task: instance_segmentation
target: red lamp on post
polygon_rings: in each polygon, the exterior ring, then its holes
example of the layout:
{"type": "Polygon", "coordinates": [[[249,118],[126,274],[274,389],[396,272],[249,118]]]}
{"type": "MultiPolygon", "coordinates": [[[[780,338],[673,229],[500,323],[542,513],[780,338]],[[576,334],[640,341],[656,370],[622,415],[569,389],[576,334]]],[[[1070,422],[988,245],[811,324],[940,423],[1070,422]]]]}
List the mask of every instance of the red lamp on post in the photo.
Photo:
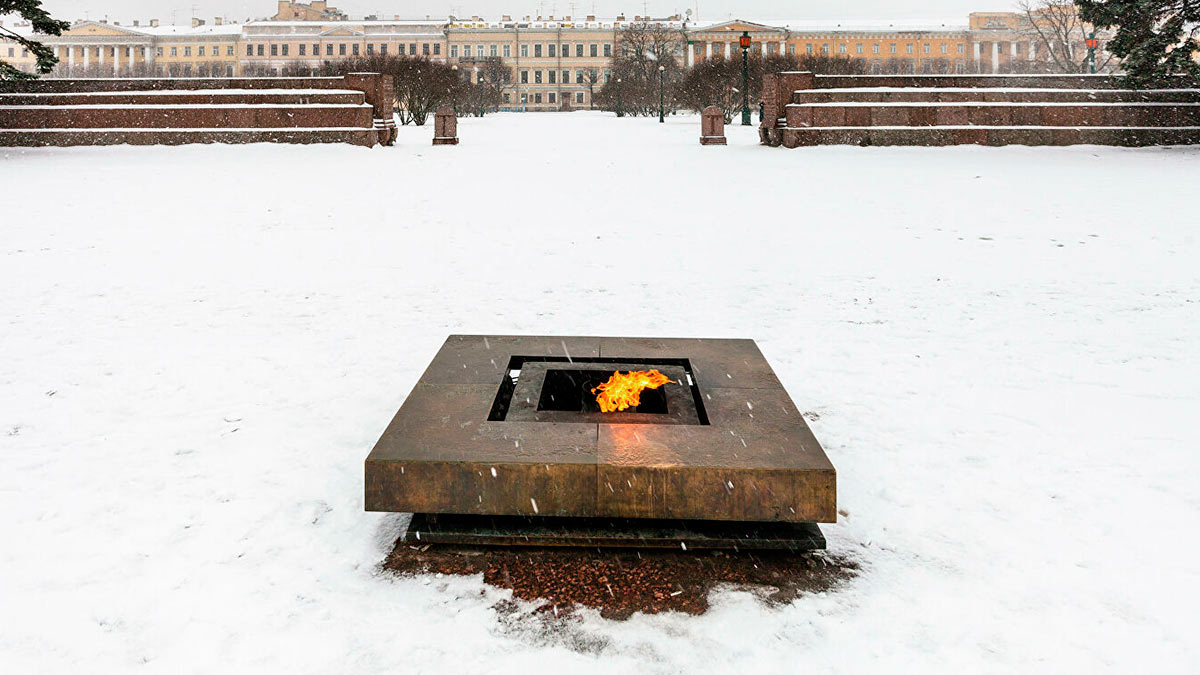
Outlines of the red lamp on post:
{"type": "Polygon", "coordinates": [[[751,126],[751,119],[749,107],[749,81],[748,58],[749,51],[752,45],[752,39],[748,31],[744,31],[739,40],[739,46],[742,52],[743,67],[742,118],[742,126],[751,126]]]}
{"type": "Polygon", "coordinates": [[[1096,72],[1096,67],[1095,54],[1096,50],[1099,46],[1099,41],[1096,37],[1094,30],[1089,35],[1085,41],[1085,44],[1088,50],[1088,59],[1090,67],[1090,72],[1095,75],[1096,72]]]}

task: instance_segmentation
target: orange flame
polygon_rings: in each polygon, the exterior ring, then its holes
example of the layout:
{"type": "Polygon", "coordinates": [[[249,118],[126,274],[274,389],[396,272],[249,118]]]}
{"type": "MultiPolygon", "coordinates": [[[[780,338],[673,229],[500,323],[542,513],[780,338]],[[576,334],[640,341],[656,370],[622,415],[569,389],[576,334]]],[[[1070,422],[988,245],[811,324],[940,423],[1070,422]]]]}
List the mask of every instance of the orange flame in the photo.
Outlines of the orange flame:
{"type": "Polygon", "coordinates": [[[671,379],[656,370],[648,371],[634,371],[626,374],[616,371],[609,380],[592,389],[592,393],[600,392],[596,399],[603,413],[622,411],[639,405],[641,392],[646,388],[655,389],[669,382],[671,379]]]}

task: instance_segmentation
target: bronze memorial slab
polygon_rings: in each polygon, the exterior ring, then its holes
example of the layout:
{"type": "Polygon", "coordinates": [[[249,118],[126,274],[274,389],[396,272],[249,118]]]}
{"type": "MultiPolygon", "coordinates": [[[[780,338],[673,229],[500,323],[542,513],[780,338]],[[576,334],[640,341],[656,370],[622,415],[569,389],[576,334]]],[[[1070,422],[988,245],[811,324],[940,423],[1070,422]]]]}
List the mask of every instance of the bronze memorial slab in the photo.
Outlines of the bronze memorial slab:
{"type": "Polygon", "coordinates": [[[448,338],[365,461],[366,510],[459,515],[797,523],[836,522],[836,470],[753,340],[572,337],[452,336],[448,338]],[[658,370],[667,384],[644,390],[638,407],[602,413],[590,392],[614,372],[636,370],[658,370]]]}

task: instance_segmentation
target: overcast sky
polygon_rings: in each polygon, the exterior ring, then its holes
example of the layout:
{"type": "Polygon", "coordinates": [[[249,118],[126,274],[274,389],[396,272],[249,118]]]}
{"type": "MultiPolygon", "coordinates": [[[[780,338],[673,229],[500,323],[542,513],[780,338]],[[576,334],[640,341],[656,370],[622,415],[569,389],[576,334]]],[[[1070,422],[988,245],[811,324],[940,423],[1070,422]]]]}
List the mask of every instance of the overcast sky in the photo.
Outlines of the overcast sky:
{"type": "MultiPolygon", "coordinates": [[[[971,11],[1005,11],[1013,8],[1014,0],[698,0],[541,0],[354,0],[342,0],[329,3],[357,18],[369,14],[413,18],[480,15],[488,17],[534,15],[567,14],[582,15],[594,13],[605,16],[642,14],[645,7],[654,17],[692,9],[702,21],[718,21],[733,17],[773,19],[865,20],[870,19],[954,19],[963,22],[971,11]]],[[[123,23],[135,18],[145,20],[156,18],[165,23],[187,23],[193,14],[206,19],[220,15],[239,21],[273,15],[275,0],[44,0],[43,5],[58,17],[68,20],[109,18],[123,23]]]]}

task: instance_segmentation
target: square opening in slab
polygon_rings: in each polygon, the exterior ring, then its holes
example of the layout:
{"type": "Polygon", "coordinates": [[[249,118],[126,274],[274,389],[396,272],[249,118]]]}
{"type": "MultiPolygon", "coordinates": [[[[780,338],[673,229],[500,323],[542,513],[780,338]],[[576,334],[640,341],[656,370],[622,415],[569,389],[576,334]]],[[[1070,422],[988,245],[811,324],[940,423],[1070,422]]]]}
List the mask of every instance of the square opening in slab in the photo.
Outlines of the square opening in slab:
{"type": "MultiPolygon", "coordinates": [[[[613,375],[609,371],[552,369],[547,371],[537,406],[537,411],[553,411],[597,413],[601,412],[595,395],[592,390],[609,379],[613,375]]],[[[641,392],[639,405],[627,409],[628,413],[667,414],[668,410],[666,394],[664,388],[660,387],[655,389],[646,389],[641,392]]]]}
{"type": "Polygon", "coordinates": [[[687,358],[642,358],[511,356],[487,419],[494,422],[503,421],[608,424],[621,423],[709,425],[704,402],[690,363],[687,358]],[[639,406],[614,413],[602,413],[592,389],[608,380],[616,372],[657,369],[672,380],[658,389],[646,389],[641,393],[639,406]]]}

